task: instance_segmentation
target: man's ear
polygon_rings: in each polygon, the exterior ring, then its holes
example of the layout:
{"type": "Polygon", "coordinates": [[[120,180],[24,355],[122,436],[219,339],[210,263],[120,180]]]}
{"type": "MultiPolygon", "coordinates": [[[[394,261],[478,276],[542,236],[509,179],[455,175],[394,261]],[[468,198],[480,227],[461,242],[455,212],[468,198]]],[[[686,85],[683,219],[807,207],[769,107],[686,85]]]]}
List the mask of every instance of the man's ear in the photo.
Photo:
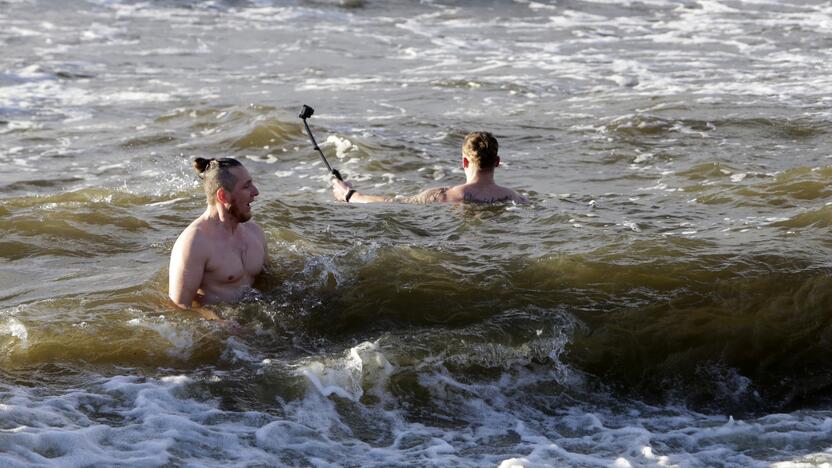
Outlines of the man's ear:
{"type": "Polygon", "coordinates": [[[499,166],[500,162],[500,157],[498,156],[496,156],[495,162],[494,166],[495,168],[499,166]]]}
{"type": "Polygon", "coordinates": [[[228,203],[228,195],[224,188],[221,187],[216,190],[215,196],[217,200],[218,201],[223,204],[228,203]]]}

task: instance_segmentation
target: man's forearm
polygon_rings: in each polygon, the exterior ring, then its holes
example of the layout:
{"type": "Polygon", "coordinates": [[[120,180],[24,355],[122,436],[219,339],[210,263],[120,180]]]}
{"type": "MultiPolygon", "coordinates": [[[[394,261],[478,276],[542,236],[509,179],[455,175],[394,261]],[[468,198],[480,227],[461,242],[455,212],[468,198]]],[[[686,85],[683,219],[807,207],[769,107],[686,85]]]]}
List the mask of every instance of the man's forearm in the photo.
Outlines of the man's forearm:
{"type": "Polygon", "coordinates": [[[380,196],[376,195],[365,195],[358,192],[354,192],[350,198],[348,203],[366,203],[391,202],[395,199],[391,197],[380,196]]]}
{"type": "Polygon", "coordinates": [[[375,203],[379,202],[386,203],[396,203],[419,204],[442,202],[446,201],[446,193],[448,189],[444,188],[429,189],[413,196],[391,196],[365,195],[355,191],[350,198],[349,203],[375,203]]]}

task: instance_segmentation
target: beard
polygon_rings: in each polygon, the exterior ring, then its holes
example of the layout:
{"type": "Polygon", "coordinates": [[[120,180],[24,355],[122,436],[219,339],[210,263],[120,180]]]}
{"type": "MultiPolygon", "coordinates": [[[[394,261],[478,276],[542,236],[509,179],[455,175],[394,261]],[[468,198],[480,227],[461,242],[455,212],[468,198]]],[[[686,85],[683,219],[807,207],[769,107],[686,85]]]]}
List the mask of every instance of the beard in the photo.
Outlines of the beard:
{"type": "Polygon", "coordinates": [[[243,213],[240,208],[240,207],[235,204],[232,204],[228,211],[234,217],[238,223],[244,223],[251,219],[252,216],[250,211],[246,213],[243,213]]]}

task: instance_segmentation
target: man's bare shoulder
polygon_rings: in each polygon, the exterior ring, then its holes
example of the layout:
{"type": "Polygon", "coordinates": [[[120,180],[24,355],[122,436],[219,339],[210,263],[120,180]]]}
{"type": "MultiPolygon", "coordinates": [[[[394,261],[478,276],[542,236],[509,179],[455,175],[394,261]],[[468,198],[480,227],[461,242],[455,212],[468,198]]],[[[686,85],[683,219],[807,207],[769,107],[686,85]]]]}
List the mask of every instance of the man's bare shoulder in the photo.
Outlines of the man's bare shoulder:
{"type": "Polygon", "coordinates": [[[511,189],[506,189],[510,191],[511,197],[511,201],[512,201],[519,204],[526,204],[530,203],[529,199],[516,191],[511,189]]]}
{"type": "Polygon", "coordinates": [[[241,226],[245,228],[249,233],[265,244],[266,238],[265,233],[262,227],[255,222],[250,220],[245,223],[241,226]]]}
{"type": "Polygon", "coordinates": [[[210,228],[206,221],[201,218],[197,218],[180,234],[175,243],[174,249],[181,249],[185,248],[189,250],[194,246],[197,245],[207,244],[209,242],[210,234],[209,235],[210,228]]]}
{"type": "Polygon", "coordinates": [[[450,201],[448,195],[451,188],[447,187],[441,187],[435,188],[428,189],[414,196],[397,199],[397,201],[404,203],[422,204],[437,203],[445,203],[450,201]]]}
{"type": "Polygon", "coordinates": [[[263,229],[259,224],[252,220],[250,220],[243,224],[245,226],[250,229],[253,232],[259,233],[260,235],[264,235],[264,231],[263,229]]]}
{"type": "Polygon", "coordinates": [[[502,196],[499,202],[513,202],[517,204],[528,204],[529,202],[528,198],[522,195],[516,191],[512,189],[505,187],[499,187],[504,191],[502,196]]]}
{"type": "MultiPolygon", "coordinates": [[[[499,203],[512,202],[520,204],[528,203],[528,199],[517,192],[507,187],[497,186],[490,187],[486,190],[469,190],[464,185],[458,187],[462,197],[462,201],[473,203],[499,203]]],[[[452,190],[457,189],[455,186],[452,190]]]]}

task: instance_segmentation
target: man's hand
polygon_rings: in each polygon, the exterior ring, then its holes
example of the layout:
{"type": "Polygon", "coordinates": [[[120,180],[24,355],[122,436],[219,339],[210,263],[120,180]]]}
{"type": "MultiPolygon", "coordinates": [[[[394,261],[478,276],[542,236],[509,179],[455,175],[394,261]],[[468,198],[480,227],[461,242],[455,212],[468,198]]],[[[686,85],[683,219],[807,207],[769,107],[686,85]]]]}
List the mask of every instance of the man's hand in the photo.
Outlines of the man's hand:
{"type": "Polygon", "coordinates": [[[346,201],[346,197],[349,192],[352,188],[351,184],[333,177],[331,179],[333,194],[336,201],[346,201]]]}

